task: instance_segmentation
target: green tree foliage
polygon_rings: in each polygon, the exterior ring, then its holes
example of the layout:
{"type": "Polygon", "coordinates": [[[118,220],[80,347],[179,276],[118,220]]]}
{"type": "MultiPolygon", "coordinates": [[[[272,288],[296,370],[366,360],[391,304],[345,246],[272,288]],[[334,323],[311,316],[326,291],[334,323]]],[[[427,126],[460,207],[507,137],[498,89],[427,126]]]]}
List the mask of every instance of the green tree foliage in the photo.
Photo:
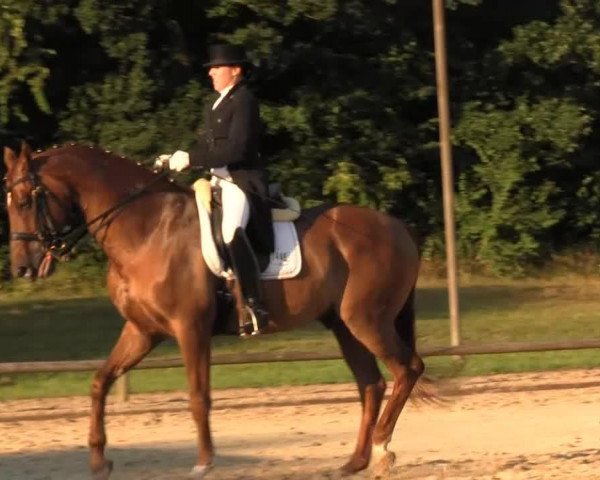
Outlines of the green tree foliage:
{"type": "Polygon", "coordinates": [[[549,241],[549,232],[567,216],[567,207],[561,200],[562,191],[557,179],[553,178],[552,171],[568,168],[567,156],[576,149],[580,138],[589,132],[590,117],[578,106],[570,102],[553,99],[540,99],[533,105],[522,99],[518,99],[513,109],[507,110],[475,102],[466,106],[461,122],[455,132],[457,140],[475,151],[477,161],[460,175],[457,209],[460,226],[460,242],[464,252],[479,259],[498,273],[518,272],[525,261],[538,259],[549,241]]]}
{"type": "MultiPolygon", "coordinates": [[[[561,15],[553,22],[535,21],[515,29],[514,39],[501,45],[501,51],[511,69],[523,71],[522,80],[525,90],[532,93],[541,89],[558,98],[570,99],[580,109],[580,115],[588,118],[591,126],[580,133],[597,132],[600,127],[600,38],[600,2],[593,0],[574,2],[562,0],[560,4],[561,15]]],[[[554,232],[560,243],[579,243],[589,237],[599,244],[600,217],[599,200],[597,193],[600,189],[600,150],[596,135],[581,140],[565,155],[563,168],[546,172],[554,176],[561,190],[561,198],[556,200],[570,211],[560,226],[562,231],[554,232]]],[[[579,121],[564,123],[562,127],[565,134],[578,128],[579,121]]]]}
{"type": "Polygon", "coordinates": [[[520,272],[527,263],[542,259],[561,246],[597,239],[599,221],[598,210],[589,208],[594,203],[598,166],[597,143],[588,137],[598,126],[597,113],[598,79],[595,60],[600,38],[597,34],[599,2],[574,2],[562,1],[556,17],[545,21],[537,19],[515,26],[510,36],[500,41],[494,51],[490,51],[483,63],[488,73],[488,89],[477,88],[476,99],[464,101],[455,134],[456,142],[476,155],[466,159],[459,180],[458,212],[460,245],[464,253],[480,260],[496,272],[520,272]]]}
{"type": "Polygon", "coordinates": [[[34,8],[35,1],[31,0],[16,0],[9,3],[3,2],[0,7],[0,125],[7,125],[13,117],[24,122],[29,119],[23,106],[28,103],[23,97],[28,94],[32,96],[37,107],[47,113],[51,110],[44,90],[50,71],[46,64],[47,58],[56,52],[35,44],[30,44],[27,20],[34,8]]]}
{"type": "Polygon", "coordinates": [[[186,71],[188,61],[184,45],[181,41],[181,27],[167,17],[172,13],[163,2],[131,1],[124,3],[116,3],[105,0],[85,0],[80,2],[75,13],[85,34],[95,39],[94,45],[101,50],[97,54],[106,60],[95,66],[100,70],[89,76],[93,79],[73,87],[65,112],[60,117],[63,134],[80,141],[90,141],[139,159],[147,159],[162,148],[175,149],[189,144],[198,125],[200,109],[206,93],[194,79],[191,71],[186,71]],[[172,72],[177,70],[181,77],[175,79],[172,72]],[[153,41],[153,37],[162,38],[160,42],[153,41]]]}

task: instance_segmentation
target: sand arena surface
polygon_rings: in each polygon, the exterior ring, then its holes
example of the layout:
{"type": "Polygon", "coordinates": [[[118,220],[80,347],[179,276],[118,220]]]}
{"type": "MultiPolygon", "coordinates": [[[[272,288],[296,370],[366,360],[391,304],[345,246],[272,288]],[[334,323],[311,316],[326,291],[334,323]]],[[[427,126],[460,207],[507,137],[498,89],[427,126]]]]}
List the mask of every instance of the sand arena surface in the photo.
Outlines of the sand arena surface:
{"type": "MultiPolygon", "coordinates": [[[[448,403],[441,405],[408,404],[399,420],[390,448],[397,453],[396,465],[388,479],[517,479],[600,479],[600,373],[599,369],[469,378],[443,387],[448,403]]],[[[217,451],[215,466],[205,479],[338,479],[337,468],[344,463],[354,448],[360,411],[354,385],[319,386],[215,391],[212,419],[213,436],[217,451]]],[[[79,480],[88,478],[87,461],[87,439],[89,399],[69,398],[3,402],[0,407],[0,480],[79,480]]],[[[128,404],[109,403],[107,419],[108,455],[115,463],[113,480],[185,479],[195,459],[195,427],[187,408],[186,392],[165,394],[134,395],[128,404]]],[[[371,478],[368,471],[351,478],[371,478]]]]}

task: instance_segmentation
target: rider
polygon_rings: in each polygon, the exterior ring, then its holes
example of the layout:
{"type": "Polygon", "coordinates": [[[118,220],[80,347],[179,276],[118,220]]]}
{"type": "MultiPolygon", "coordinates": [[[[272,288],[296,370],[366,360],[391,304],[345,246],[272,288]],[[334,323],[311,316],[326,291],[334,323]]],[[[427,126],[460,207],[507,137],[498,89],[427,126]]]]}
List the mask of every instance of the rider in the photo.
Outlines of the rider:
{"type": "Polygon", "coordinates": [[[240,287],[244,300],[255,318],[242,327],[240,334],[257,334],[267,325],[267,311],[264,304],[260,282],[260,274],[257,259],[245,231],[251,211],[269,215],[267,174],[263,160],[259,154],[259,136],[261,129],[258,101],[245,82],[251,66],[242,47],[229,44],[217,44],[209,47],[209,61],[205,64],[214,89],[219,95],[212,105],[207,106],[204,116],[204,132],[188,152],[177,150],[169,159],[169,169],[180,171],[191,165],[211,168],[211,185],[221,188],[222,216],[222,236],[228,250],[232,267],[240,287]]]}

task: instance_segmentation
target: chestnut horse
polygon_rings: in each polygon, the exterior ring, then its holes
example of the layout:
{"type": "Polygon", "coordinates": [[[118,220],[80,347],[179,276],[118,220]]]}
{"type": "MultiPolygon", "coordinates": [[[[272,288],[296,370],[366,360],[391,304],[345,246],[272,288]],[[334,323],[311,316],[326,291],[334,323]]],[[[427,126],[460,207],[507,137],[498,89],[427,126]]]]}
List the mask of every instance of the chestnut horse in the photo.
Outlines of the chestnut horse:
{"type": "MultiPolygon", "coordinates": [[[[10,246],[12,275],[27,278],[45,277],[52,273],[52,252],[60,251],[63,232],[86,228],[101,246],[109,259],[108,293],[125,322],[122,332],[105,364],[96,372],[91,389],[90,468],[95,479],[108,479],[113,463],[105,457],[106,436],[104,423],[106,396],[115,380],[139,362],[165,337],[174,337],[178,343],[186,370],[191,411],[197,427],[198,457],[192,473],[200,479],[213,463],[214,451],[209,422],[211,338],[218,311],[217,289],[220,282],[205,265],[200,247],[198,215],[193,192],[133,162],[97,148],[71,145],[35,153],[24,142],[19,155],[5,147],[7,206],[11,231],[10,246]]],[[[378,466],[390,466],[395,454],[387,450],[396,422],[425,365],[416,352],[413,299],[419,267],[419,254],[414,240],[403,222],[374,210],[348,205],[338,205],[327,208],[306,210],[296,224],[303,254],[302,272],[294,279],[262,281],[273,331],[287,330],[318,319],[332,330],[357,383],[362,409],[356,448],[341,470],[348,475],[367,468],[376,453],[378,466]],[[393,376],[393,390],[380,415],[386,385],[375,358],[381,359],[393,376]]]]}

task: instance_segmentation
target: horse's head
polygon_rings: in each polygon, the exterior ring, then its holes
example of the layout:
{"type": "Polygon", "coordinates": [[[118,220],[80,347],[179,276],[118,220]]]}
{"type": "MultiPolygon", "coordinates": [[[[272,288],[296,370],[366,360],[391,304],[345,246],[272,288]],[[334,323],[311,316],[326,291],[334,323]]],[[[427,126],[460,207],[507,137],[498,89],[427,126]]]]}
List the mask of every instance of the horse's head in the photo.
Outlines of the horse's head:
{"type": "Polygon", "coordinates": [[[65,228],[70,228],[69,223],[72,217],[72,211],[68,188],[58,180],[48,175],[43,175],[43,166],[45,162],[43,158],[33,160],[30,148],[24,141],[19,156],[9,148],[4,148],[4,160],[7,170],[5,180],[6,200],[10,229],[10,247],[11,271],[13,276],[34,279],[38,277],[43,278],[49,276],[53,271],[57,243],[61,240],[61,234],[65,228]]]}

